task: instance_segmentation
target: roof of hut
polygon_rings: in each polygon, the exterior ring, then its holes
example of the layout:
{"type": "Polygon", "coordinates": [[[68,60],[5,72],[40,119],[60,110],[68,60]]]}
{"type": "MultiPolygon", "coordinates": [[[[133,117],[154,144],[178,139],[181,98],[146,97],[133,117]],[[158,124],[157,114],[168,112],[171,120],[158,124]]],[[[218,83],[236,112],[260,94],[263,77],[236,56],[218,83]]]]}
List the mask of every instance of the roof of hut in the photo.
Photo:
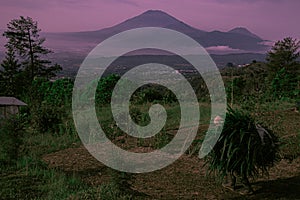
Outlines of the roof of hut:
{"type": "Polygon", "coordinates": [[[21,101],[14,97],[0,97],[0,106],[4,106],[2,105],[9,106],[27,106],[27,104],[21,101]]]}

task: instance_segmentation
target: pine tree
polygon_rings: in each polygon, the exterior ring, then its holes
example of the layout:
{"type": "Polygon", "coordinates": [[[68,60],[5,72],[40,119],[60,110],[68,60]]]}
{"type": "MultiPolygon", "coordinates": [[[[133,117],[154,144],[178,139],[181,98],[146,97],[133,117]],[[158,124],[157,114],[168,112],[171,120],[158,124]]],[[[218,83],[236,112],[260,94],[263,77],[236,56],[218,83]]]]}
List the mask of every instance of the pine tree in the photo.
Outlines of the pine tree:
{"type": "Polygon", "coordinates": [[[0,71],[1,89],[0,93],[1,95],[10,96],[14,96],[18,93],[18,89],[20,85],[20,81],[21,66],[19,62],[16,58],[14,50],[12,48],[8,47],[5,58],[1,64],[2,69],[0,71]]]}
{"type": "Polygon", "coordinates": [[[16,52],[20,59],[21,63],[24,67],[24,71],[30,84],[35,77],[44,77],[48,79],[56,75],[54,74],[62,68],[56,64],[51,67],[51,61],[44,59],[47,54],[51,53],[51,51],[43,46],[45,38],[41,38],[39,34],[41,30],[37,27],[37,22],[32,20],[33,19],[29,17],[25,17],[21,16],[20,19],[15,19],[11,20],[7,26],[7,30],[3,34],[8,40],[6,47],[12,48],[16,52]]]}

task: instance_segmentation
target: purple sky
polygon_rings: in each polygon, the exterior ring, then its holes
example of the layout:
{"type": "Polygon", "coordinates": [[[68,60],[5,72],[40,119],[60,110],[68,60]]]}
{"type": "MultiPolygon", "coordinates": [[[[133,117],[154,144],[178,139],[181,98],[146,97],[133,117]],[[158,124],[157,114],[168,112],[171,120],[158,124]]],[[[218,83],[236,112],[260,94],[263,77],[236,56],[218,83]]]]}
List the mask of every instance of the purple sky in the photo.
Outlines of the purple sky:
{"type": "Polygon", "coordinates": [[[0,0],[0,29],[5,29],[7,24],[11,19],[19,17],[21,15],[31,17],[39,23],[39,27],[44,31],[53,32],[96,30],[117,24],[131,17],[138,15],[147,10],[152,9],[158,9],[166,12],[190,25],[203,30],[209,31],[216,30],[227,31],[235,27],[240,26],[246,27],[251,31],[265,39],[276,40],[289,36],[300,38],[300,25],[299,21],[300,17],[300,0],[183,0],[99,0],[0,0]]]}

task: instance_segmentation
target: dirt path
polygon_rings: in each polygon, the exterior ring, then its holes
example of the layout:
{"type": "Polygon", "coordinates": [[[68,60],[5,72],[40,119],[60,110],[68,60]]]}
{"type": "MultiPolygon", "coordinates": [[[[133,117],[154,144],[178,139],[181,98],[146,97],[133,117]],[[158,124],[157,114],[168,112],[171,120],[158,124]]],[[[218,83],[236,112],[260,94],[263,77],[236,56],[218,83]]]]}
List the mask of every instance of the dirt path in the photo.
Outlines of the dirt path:
{"type": "MultiPolygon", "coordinates": [[[[240,194],[226,190],[214,178],[205,176],[206,170],[203,166],[203,160],[199,159],[195,156],[184,155],[171,165],[161,170],[150,173],[134,175],[133,189],[145,195],[145,199],[300,199],[300,157],[290,162],[283,160],[271,169],[269,178],[261,178],[253,182],[253,186],[255,190],[254,195],[248,196],[241,196],[240,194]]],[[[91,156],[84,147],[66,149],[58,152],[46,155],[43,158],[51,167],[60,169],[67,173],[75,173],[81,176],[84,181],[91,185],[97,186],[108,182],[110,178],[108,174],[108,168],[106,167],[91,156]]]]}

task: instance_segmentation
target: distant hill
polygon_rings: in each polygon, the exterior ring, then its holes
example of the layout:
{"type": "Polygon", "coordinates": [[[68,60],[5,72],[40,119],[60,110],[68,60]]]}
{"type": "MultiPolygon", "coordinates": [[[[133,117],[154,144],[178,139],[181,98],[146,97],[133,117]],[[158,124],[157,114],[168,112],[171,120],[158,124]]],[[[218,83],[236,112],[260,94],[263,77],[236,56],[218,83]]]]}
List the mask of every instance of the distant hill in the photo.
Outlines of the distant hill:
{"type": "Polygon", "coordinates": [[[238,27],[233,29],[227,32],[230,33],[236,33],[252,37],[257,39],[262,40],[260,37],[254,34],[247,29],[243,27],[238,27]]]}
{"type": "Polygon", "coordinates": [[[240,65],[249,64],[254,60],[258,62],[264,62],[266,57],[266,54],[250,53],[242,53],[240,54],[232,54],[218,55],[212,54],[211,56],[214,61],[219,68],[222,68],[226,66],[228,62],[229,63],[233,63],[235,65],[240,65]]]}
{"type": "MultiPolygon", "coordinates": [[[[162,64],[167,64],[170,66],[174,67],[178,70],[188,70],[191,68],[189,65],[185,65],[180,59],[167,55],[161,55],[163,56],[155,55],[145,55],[143,56],[128,56],[124,58],[119,62],[114,64],[113,68],[115,69],[111,68],[110,72],[119,73],[126,67],[137,64],[141,63],[141,60],[150,62],[156,59],[161,59],[164,63],[162,64]],[[119,72],[117,71],[122,70],[119,72]]],[[[58,53],[57,52],[49,55],[49,59],[63,66],[63,71],[61,75],[62,76],[74,77],[76,74],[80,66],[86,55],[81,54],[83,53],[68,52],[58,53]]],[[[211,54],[211,56],[214,61],[219,68],[225,67],[228,63],[232,63],[235,65],[241,65],[250,63],[254,60],[259,61],[265,61],[265,54],[249,53],[243,53],[239,54],[227,54],[221,55],[211,54]]],[[[0,51],[0,62],[4,58],[5,54],[0,51]]]]}
{"type": "MultiPolygon", "coordinates": [[[[165,64],[169,66],[175,67],[175,69],[180,70],[187,70],[191,69],[191,66],[185,64],[182,60],[170,55],[144,55],[142,56],[132,55],[130,56],[125,56],[119,61],[113,64],[109,71],[109,72],[120,73],[126,68],[132,66],[136,66],[140,64],[145,64],[146,61],[151,62],[155,61],[160,60],[165,64]]],[[[235,65],[241,65],[250,63],[254,60],[259,61],[265,61],[265,54],[247,53],[240,54],[227,54],[221,55],[211,54],[211,56],[214,61],[219,68],[225,67],[228,63],[232,63],[235,65]]],[[[75,76],[81,64],[85,57],[81,54],[56,53],[50,56],[54,60],[63,66],[64,66],[64,70],[63,74],[67,76],[75,76]]]]}

